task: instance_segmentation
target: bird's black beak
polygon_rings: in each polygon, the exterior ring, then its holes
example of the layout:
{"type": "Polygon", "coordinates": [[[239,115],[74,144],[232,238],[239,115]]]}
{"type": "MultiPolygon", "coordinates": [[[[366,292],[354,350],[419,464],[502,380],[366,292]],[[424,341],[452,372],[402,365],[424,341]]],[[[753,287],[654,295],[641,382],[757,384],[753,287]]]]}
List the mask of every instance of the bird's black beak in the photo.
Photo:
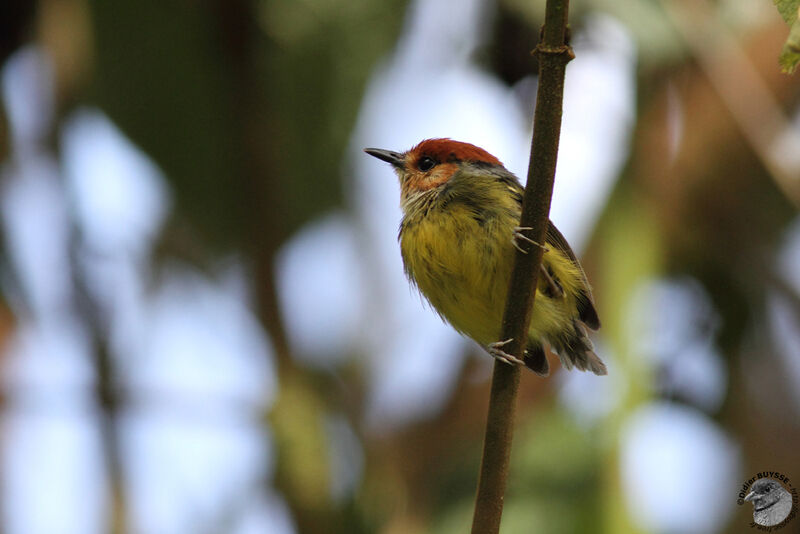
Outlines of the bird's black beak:
{"type": "Polygon", "coordinates": [[[405,164],[404,155],[400,153],[388,150],[372,148],[365,148],[364,152],[379,159],[389,163],[399,169],[404,169],[405,164]]]}
{"type": "Polygon", "coordinates": [[[752,501],[756,497],[755,492],[751,491],[745,496],[744,500],[747,501],[752,501]]]}

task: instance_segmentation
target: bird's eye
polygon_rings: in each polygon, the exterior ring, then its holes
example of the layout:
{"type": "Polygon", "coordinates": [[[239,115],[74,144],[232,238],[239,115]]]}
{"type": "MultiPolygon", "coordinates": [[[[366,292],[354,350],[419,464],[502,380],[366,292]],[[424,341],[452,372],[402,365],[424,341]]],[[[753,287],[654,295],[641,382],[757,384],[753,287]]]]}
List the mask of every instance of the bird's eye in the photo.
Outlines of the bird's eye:
{"type": "Polygon", "coordinates": [[[436,165],[436,161],[432,158],[428,156],[424,156],[419,159],[417,166],[422,171],[427,171],[431,169],[436,165]]]}
{"type": "Polygon", "coordinates": [[[767,493],[771,492],[772,488],[771,486],[766,486],[764,490],[767,493]]]}

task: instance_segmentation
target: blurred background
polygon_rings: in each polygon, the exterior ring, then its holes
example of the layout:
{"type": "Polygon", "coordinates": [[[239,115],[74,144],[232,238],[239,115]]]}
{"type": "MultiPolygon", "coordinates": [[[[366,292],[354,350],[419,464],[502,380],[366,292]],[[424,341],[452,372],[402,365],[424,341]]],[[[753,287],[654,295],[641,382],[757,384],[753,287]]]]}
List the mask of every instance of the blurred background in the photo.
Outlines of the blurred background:
{"type": "MultiPolygon", "coordinates": [[[[403,151],[426,137],[449,137],[483,146],[519,176],[525,177],[538,66],[532,56],[544,10],[544,0],[165,0],[4,0],[0,22],[0,533],[69,533],[383,533],[464,533],[470,526],[491,374],[492,359],[441,322],[404,280],[397,241],[399,190],[391,168],[360,152],[365,145],[403,151]]],[[[591,279],[603,327],[593,339],[610,372],[605,378],[557,369],[549,379],[523,374],[502,533],[749,533],[752,507],[735,505],[742,484],[757,472],[774,469],[800,481],[800,82],[782,72],[777,60],[789,28],[769,0],[573,0],[570,17],[576,59],[568,64],[561,148],[551,217],[572,243],[591,279]]]]}

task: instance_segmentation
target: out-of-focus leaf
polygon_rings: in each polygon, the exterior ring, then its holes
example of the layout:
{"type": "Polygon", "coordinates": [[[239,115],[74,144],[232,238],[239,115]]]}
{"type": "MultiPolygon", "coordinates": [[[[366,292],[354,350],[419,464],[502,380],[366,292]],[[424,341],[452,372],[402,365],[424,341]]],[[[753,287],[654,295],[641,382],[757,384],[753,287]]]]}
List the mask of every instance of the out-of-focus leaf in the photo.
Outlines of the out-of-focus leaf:
{"type": "Polygon", "coordinates": [[[782,18],[791,26],[798,17],[798,8],[800,8],[800,0],[773,0],[782,18]]]}
{"type": "Polygon", "coordinates": [[[111,115],[114,121],[163,168],[174,190],[180,215],[211,244],[228,248],[241,239],[257,240],[256,246],[274,246],[303,223],[341,201],[341,161],[359,105],[361,93],[372,67],[392,46],[399,29],[406,0],[378,3],[362,0],[344,3],[315,0],[292,2],[285,0],[220,0],[209,2],[91,0],[96,60],[92,99],[111,115]]]}
{"type": "Polygon", "coordinates": [[[519,430],[517,438],[519,445],[512,457],[512,470],[522,475],[510,483],[521,485],[517,489],[551,496],[560,492],[562,497],[566,499],[578,498],[577,492],[592,490],[586,485],[599,470],[597,452],[594,448],[587,430],[578,426],[573,418],[556,405],[539,407],[546,410],[539,412],[519,430]]]}
{"type": "MultiPolygon", "coordinates": [[[[661,274],[663,267],[663,245],[658,225],[651,209],[644,205],[629,177],[625,176],[612,196],[597,228],[598,242],[603,244],[599,254],[599,269],[594,281],[598,290],[596,294],[600,315],[603,319],[604,338],[614,356],[615,361],[611,373],[626,387],[620,401],[604,423],[603,430],[606,436],[617,436],[624,420],[653,395],[651,370],[636,351],[629,326],[630,302],[641,282],[661,274]]],[[[625,494],[619,477],[620,469],[619,447],[611,447],[601,460],[602,471],[598,492],[601,496],[602,530],[606,532],[625,533],[637,532],[626,507],[625,494]]]]}
{"type": "MultiPolygon", "coordinates": [[[[549,402],[537,407],[535,415],[524,421],[517,433],[511,459],[509,486],[504,507],[501,530],[502,534],[520,534],[532,532],[565,533],[591,531],[596,528],[600,502],[600,490],[601,457],[590,431],[577,425],[574,419],[556,403],[549,402]]],[[[452,534],[469,531],[475,496],[466,490],[460,499],[436,507],[442,510],[430,531],[436,534],[452,534]]],[[[463,487],[472,489],[476,483],[472,481],[463,487]]]]}
{"type": "Polygon", "coordinates": [[[790,32],[780,54],[779,61],[783,71],[789,74],[793,73],[800,61],[800,0],[774,0],[775,5],[783,18],[790,26],[790,32]]]}
{"type": "Polygon", "coordinates": [[[175,191],[180,209],[207,234],[219,239],[231,233],[231,220],[237,212],[229,178],[240,171],[234,140],[231,99],[225,97],[226,72],[217,41],[210,9],[203,3],[143,0],[136,2],[96,0],[90,3],[95,43],[95,73],[92,97],[131,138],[163,168],[175,191]]]}
{"type": "Polygon", "coordinates": [[[280,159],[282,187],[290,209],[285,215],[290,228],[296,228],[313,216],[342,202],[341,182],[342,158],[350,138],[364,87],[375,64],[392,49],[403,21],[407,0],[332,2],[328,0],[260,0],[259,4],[259,26],[268,43],[265,59],[266,79],[265,97],[270,101],[275,138],[268,141],[276,147],[275,153],[280,159]]]}
{"type": "Polygon", "coordinates": [[[308,383],[297,374],[284,378],[278,399],[270,417],[278,447],[279,460],[277,474],[286,492],[290,494],[293,501],[304,510],[319,510],[328,506],[330,499],[330,474],[327,445],[323,422],[324,410],[319,398],[308,383]]]}
{"type": "Polygon", "coordinates": [[[790,74],[793,73],[800,61],[800,18],[796,18],[791,27],[789,35],[783,47],[779,60],[783,71],[790,74]]]}
{"type": "Polygon", "coordinates": [[[539,407],[540,411],[520,428],[511,460],[511,472],[516,474],[510,481],[507,507],[504,513],[503,532],[509,534],[529,532],[585,532],[594,529],[600,505],[600,476],[603,470],[601,451],[597,448],[591,431],[578,425],[573,417],[557,404],[553,403],[539,407]]]}

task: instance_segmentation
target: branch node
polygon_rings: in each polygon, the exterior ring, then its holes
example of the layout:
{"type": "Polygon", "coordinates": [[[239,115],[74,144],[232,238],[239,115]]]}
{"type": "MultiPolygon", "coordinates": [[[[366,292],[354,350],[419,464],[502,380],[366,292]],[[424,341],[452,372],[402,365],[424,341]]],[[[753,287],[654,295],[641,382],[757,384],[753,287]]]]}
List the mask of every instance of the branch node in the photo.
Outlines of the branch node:
{"type": "Polygon", "coordinates": [[[558,46],[549,46],[540,42],[531,52],[532,57],[540,54],[554,56],[565,56],[565,62],[568,62],[576,57],[570,45],[566,44],[558,46]]]}

